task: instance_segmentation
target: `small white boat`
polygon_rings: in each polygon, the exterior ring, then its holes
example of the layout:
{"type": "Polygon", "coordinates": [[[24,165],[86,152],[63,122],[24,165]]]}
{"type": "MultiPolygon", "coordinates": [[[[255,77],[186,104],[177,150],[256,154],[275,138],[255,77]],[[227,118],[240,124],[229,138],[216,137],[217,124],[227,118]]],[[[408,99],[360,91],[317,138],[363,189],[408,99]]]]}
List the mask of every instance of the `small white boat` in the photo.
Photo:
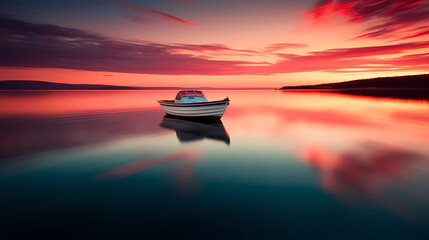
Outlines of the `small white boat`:
{"type": "Polygon", "coordinates": [[[217,101],[208,101],[202,92],[198,90],[184,90],[178,92],[176,96],[175,100],[159,100],[158,102],[161,106],[164,112],[168,115],[183,117],[210,118],[215,118],[220,119],[223,115],[226,109],[229,104],[229,99],[227,98],[217,101]]]}

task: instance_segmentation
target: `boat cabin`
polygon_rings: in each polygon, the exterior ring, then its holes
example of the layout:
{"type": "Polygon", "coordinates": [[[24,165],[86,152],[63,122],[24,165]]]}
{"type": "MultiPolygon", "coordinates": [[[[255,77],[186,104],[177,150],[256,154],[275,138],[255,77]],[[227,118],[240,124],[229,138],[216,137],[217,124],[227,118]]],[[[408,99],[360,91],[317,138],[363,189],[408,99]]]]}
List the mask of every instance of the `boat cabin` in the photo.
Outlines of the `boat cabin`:
{"type": "Polygon", "coordinates": [[[202,102],[206,102],[209,100],[207,100],[202,92],[203,91],[193,90],[183,90],[178,92],[175,99],[175,103],[185,103],[202,102]]]}

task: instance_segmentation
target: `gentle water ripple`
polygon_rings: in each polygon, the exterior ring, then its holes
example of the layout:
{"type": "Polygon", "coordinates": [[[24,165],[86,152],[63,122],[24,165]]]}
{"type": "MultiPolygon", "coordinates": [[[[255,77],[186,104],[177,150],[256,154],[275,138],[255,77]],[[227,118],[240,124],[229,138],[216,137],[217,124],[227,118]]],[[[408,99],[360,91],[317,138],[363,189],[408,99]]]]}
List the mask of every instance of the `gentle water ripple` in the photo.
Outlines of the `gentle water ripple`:
{"type": "Polygon", "coordinates": [[[429,182],[429,104],[425,101],[403,101],[395,99],[363,97],[324,93],[265,91],[212,91],[204,91],[208,99],[223,99],[227,94],[232,101],[221,121],[203,122],[166,117],[155,100],[172,98],[176,91],[67,91],[19,94],[7,92],[0,93],[0,158],[1,223],[7,233],[16,233],[18,237],[33,237],[39,234],[69,232],[71,237],[134,238],[215,238],[275,239],[279,234],[293,238],[380,239],[424,239],[429,237],[429,192],[426,187],[429,182]]]}

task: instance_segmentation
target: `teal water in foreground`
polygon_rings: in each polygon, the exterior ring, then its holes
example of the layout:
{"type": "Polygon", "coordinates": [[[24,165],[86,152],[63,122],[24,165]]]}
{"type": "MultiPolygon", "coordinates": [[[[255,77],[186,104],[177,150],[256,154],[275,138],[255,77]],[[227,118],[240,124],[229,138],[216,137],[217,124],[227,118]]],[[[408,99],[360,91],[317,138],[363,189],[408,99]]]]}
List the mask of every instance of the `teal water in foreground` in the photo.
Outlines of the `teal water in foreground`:
{"type": "Polygon", "coordinates": [[[204,91],[209,100],[222,99],[227,96],[232,100],[221,122],[201,122],[165,117],[156,100],[174,98],[176,91],[84,91],[0,92],[0,136],[2,142],[0,152],[0,224],[4,236],[19,238],[140,239],[168,238],[203,239],[429,239],[429,105],[428,101],[418,101],[361,97],[327,93],[267,91],[204,91]]]}

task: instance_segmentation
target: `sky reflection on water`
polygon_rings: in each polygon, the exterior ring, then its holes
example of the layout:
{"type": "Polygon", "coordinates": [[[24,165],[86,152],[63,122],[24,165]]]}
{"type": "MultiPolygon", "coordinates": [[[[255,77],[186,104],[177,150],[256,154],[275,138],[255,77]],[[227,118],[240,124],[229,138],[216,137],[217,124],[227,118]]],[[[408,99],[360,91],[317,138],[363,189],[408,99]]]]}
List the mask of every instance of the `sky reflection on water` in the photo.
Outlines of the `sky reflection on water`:
{"type": "Polygon", "coordinates": [[[0,133],[2,141],[0,152],[0,190],[3,215],[0,221],[12,231],[22,228],[28,229],[21,235],[44,234],[47,226],[55,226],[56,231],[65,231],[76,228],[92,236],[121,236],[136,238],[145,229],[147,236],[157,236],[277,238],[283,236],[316,238],[321,236],[330,237],[382,238],[429,237],[426,230],[429,223],[429,191],[424,187],[428,184],[429,134],[428,102],[348,96],[339,94],[268,91],[212,91],[204,91],[208,99],[222,99],[227,95],[232,101],[220,123],[203,123],[165,117],[155,100],[172,98],[176,91],[90,91],[28,92],[19,94],[8,92],[0,92],[0,133]]]}

